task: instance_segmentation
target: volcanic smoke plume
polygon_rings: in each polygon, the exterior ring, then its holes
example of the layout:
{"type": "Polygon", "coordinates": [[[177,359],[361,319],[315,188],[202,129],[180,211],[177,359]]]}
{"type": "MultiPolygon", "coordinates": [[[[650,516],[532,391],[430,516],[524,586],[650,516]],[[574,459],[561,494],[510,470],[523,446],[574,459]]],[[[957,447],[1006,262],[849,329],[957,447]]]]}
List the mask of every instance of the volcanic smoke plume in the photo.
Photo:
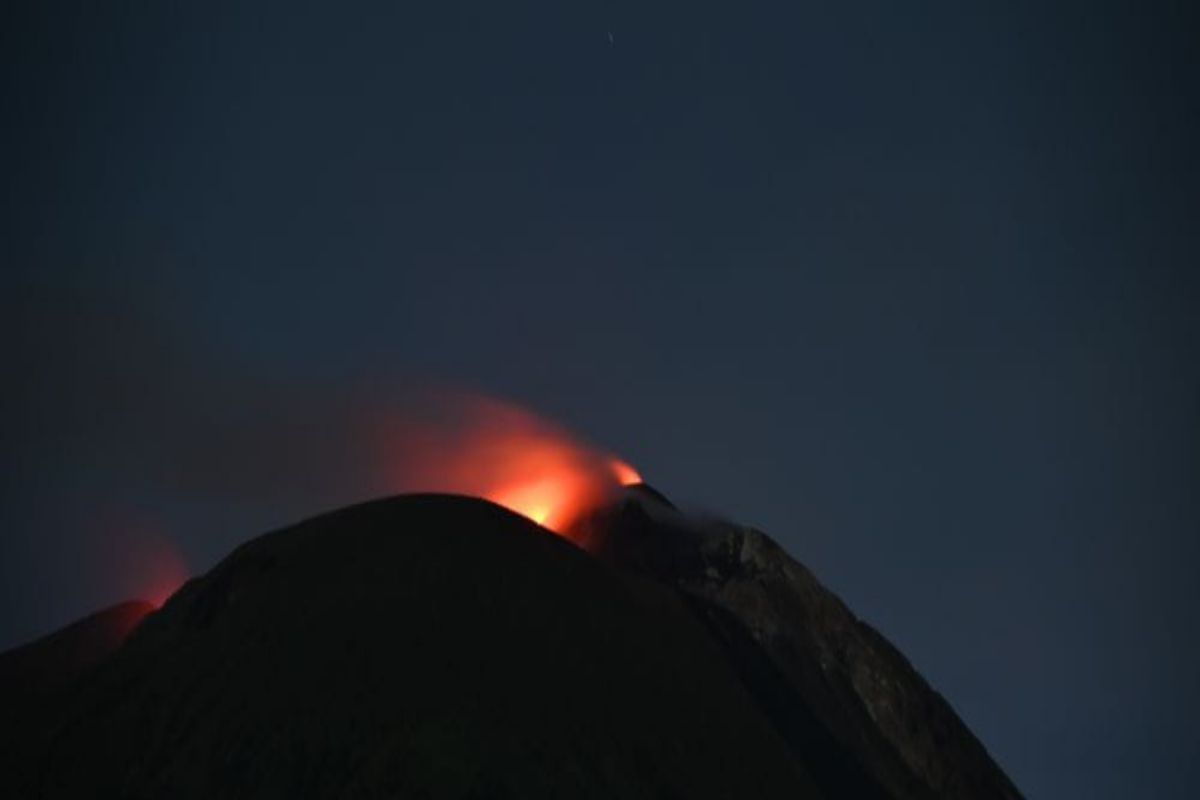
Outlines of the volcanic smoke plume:
{"type": "Polygon", "coordinates": [[[382,458],[387,484],[394,491],[444,492],[482,497],[509,508],[562,535],[583,514],[611,500],[621,487],[641,482],[640,474],[624,460],[587,444],[564,429],[513,405],[475,395],[444,395],[436,401],[409,408],[402,416],[384,421],[376,442],[383,445],[382,458]]]}
{"type": "Polygon", "coordinates": [[[0,657],[0,771],[19,796],[500,796],[577,796],[585,783],[601,796],[1020,800],[1020,794],[950,707],[898,652],[765,534],[728,521],[694,519],[645,484],[630,464],[519,408],[489,398],[444,393],[328,403],[321,414],[271,403],[261,422],[213,439],[211,449],[250,462],[221,475],[246,493],[273,488],[316,514],[326,492],[347,492],[353,504],[248,542],[156,606],[181,578],[184,563],[159,544],[169,528],[148,515],[114,514],[105,540],[120,569],[141,573],[144,602],[125,602],[0,657]]]}

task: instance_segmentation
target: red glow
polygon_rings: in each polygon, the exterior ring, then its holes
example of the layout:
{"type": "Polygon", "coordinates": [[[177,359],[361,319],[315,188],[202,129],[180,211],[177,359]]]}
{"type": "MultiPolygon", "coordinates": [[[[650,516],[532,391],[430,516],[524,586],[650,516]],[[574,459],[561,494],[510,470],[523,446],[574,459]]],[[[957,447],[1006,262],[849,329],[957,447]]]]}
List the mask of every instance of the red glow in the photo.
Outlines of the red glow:
{"type": "Polygon", "coordinates": [[[116,598],[144,600],[158,609],[189,577],[188,568],[179,550],[157,521],[151,519],[144,513],[126,508],[121,510],[109,509],[97,546],[101,548],[98,554],[103,571],[104,592],[116,598]]]}
{"type": "Polygon", "coordinates": [[[561,534],[581,514],[602,503],[622,486],[642,480],[628,463],[589,446],[557,426],[516,407],[487,398],[454,396],[438,398],[435,412],[405,416],[404,422],[388,421],[381,439],[385,446],[390,488],[394,491],[434,491],[483,496],[561,534]]]}
{"type": "Polygon", "coordinates": [[[179,589],[189,576],[187,567],[177,550],[167,545],[152,555],[152,560],[143,582],[144,588],[139,595],[158,609],[179,589]]]}

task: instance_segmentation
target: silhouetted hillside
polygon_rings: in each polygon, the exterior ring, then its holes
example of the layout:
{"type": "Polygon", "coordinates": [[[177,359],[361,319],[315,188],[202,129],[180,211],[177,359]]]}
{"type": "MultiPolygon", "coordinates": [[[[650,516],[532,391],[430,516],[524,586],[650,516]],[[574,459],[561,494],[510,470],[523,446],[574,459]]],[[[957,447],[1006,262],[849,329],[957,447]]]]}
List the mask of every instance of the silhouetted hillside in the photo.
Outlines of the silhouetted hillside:
{"type": "MultiPolygon", "coordinates": [[[[0,767],[19,797],[321,797],[335,795],[378,797],[1016,797],[1015,791],[945,704],[875,632],[843,632],[849,612],[808,575],[798,595],[778,580],[773,545],[746,539],[739,554],[726,552],[728,540],[677,528],[642,511],[645,491],[587,522],[593,554],[490,502],[454,496],[414,495],[373,502],[334,512],[249,542],[148,616],[120,648],[38,695],[26,714],[6,718],[0,767]],[[879,705],[893,698],[917,704],[899,712],[879,705]],[[764,636],[762,631],[777,625],[801,627],[764,636]],[[746,560],[750,543],[769,556],[746,560]],[[868,688],[894,682],[900,693],[868,688]],[[913,752],[928,763],[912,769],[913,752]]],[[[14,663],[51,667],[62,657],[62,642],[110,619],[101,615],[0,658],[5,677],[14,663]]],[[[13,678],[4,694],[20,694],[23,678],[13,678]]]]}

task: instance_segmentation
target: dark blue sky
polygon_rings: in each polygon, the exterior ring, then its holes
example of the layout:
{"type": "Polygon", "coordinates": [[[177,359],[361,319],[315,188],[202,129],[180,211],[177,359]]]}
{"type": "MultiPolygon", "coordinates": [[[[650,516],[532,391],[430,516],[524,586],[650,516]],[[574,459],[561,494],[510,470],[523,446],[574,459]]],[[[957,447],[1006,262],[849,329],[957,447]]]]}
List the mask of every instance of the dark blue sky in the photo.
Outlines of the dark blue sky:
{"type": "Polygon", "coordinates": [[[372,491],[356,470],[355,413],[389,408],[425,385],[460,386],[521,402],[625,456],[669,496],[763,527],[894,641],[950,700],[1029,797],[1192,797],[1200,779],[1200,641],[1196,636],[1200,542],[1200,186],[1197,21],[1186,3],[882,3],[434,5],[437,10],[235,3],[7,3],[0,26],[2,60],[4,464],[0,647],[14,644],[132,592],[130,554],[156,538],[170,541],[197,572],[252,534],[372,491]]]}

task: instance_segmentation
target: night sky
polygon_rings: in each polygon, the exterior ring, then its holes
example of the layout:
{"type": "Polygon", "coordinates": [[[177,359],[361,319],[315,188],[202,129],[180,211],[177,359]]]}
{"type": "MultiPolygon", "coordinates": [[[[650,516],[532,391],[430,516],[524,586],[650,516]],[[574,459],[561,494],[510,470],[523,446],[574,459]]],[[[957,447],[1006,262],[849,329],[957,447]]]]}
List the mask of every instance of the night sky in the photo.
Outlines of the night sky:
{"type": "Polygon", "coordinates": [[[394,4],[388,11],[287,3],[8,3],[0,14],[3,270],[0,280],[4,488],[0,535],[0,647],[9,647],[146,588],[146,576],[173,558],[195,575],[251,535],[389,489],[370,470],[370,419],[399,414],[430,386],[485,393],[529,408],[624,456],[672,499],[764,528],[897,644],[961,715],[1030,798],[1191,798],[1200,784],[1200,587],[1200,177],[1199,27],[1187,3],[879,3],[702,4],[394,4]]]}

